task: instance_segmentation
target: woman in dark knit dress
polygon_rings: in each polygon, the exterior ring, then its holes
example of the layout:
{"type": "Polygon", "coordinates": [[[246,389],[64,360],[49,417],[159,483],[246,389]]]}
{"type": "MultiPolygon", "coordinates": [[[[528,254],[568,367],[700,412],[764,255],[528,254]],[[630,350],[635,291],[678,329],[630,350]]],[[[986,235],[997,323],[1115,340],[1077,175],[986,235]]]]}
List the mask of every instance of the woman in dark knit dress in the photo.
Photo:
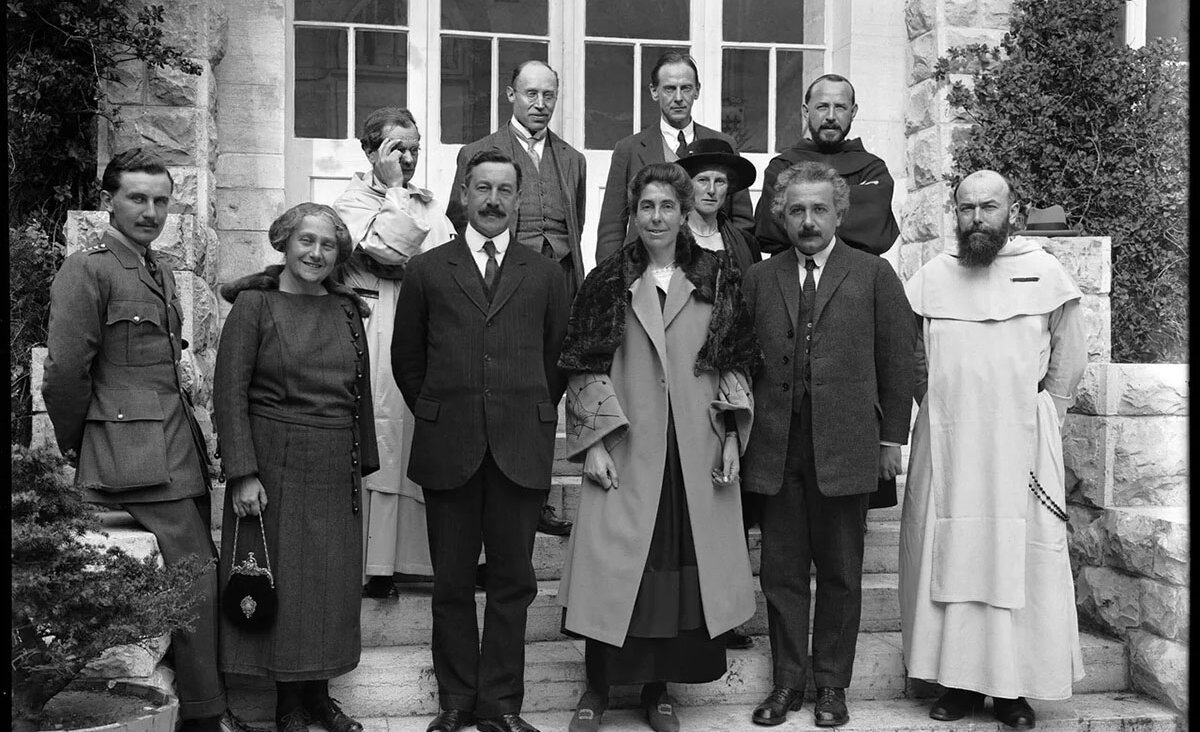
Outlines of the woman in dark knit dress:
{"type": "Polygon", "coordinates": [[[677,164],[652,164],[642,169],[629,185],[629,203],[641,234],[590,272],[575,300],[559,366],[572,373],[567,394],[567,457],[584,462],[581,501],[559,588],[566,633],[584,637],[588,687],[568,728],[573,732],[597,730],[612,684],[642,684],[641,702],[651,729],[661,732],[680,729],[666,682],[700,683],[714,680],[726,673],[725,633],[753,615],[755,604],[750,565],[743,533],[738,475],[740,451],[751,426],[752,402],[745,376],[762,360],[750,319],[741,299],[739,270],[724,257],[700,248],[681,226],[694,201],[690,176],[677,164]]]}
{"type": "Polygon", "coordinates": [[[221,668],[226,672],[263,676],[276,681],[276,721],[279,732],[301,732],[313,720],[332,732],[361,732],[363,726],[345,714],[329,696],[328,680],[356,668],[359,660],[362,551],[360,478],[378,468],[363,320],[369,311],[354,292],[328,279],[336,266],[349,256],[352,244],[346,227],[331,207],[306,202],[287,211],[269,227],[271,246],[285,254],[285,262],[226,285],[221,294],[233,304],[222,331],[215,372],[215,419],[227,485],[222,529],[221,580],[223,586],[235,556],[234,527],[239,527],[238,557],[253,550],[261,567],[269,557],[278,599],[278,616],[268,632],[248,632],[224,620],[220,637],[221,668]],[[262,513],[267,543],[264,557],[258,514],[262,513]]]}

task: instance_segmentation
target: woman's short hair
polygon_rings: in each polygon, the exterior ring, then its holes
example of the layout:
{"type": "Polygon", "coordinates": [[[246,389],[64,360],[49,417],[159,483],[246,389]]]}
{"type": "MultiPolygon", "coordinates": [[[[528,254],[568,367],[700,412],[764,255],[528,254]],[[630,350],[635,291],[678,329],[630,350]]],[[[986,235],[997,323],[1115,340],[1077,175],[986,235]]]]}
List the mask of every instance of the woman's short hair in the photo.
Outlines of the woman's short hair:
{"type": "Polygon", "coordinates": [[[364,122],[360,143],[364,152],[368,154],[377,151],[383,140],[383,132],[386,127],[395,126],[407,129],[417,129],[417,124],[412,114],[408,109],[399,107],[384,107],[371,112],[364,122]]]}
{"type": "Polygon", "coordinates": [[[665,184],[673,189],[681,207],[682,213],[685,217],[694,207],[694,189],[691,178],[685,169],[674,163],[652,163],[640,169],[630,182],[627,189],[627,203],[631,218],[636,216],[637,204],[646,186],[652,183],[665,184]]]}
{"type": "Polygon", "coordinates": [[[849,187],[839,173],[832,167],[823,163],[812,161],[804,161],[792,165],[779,175],[776,181],[771,202],[771,214],[777,219],[782,219],[787,189],[791,185],[801,183],[828,183],[832,185],[835,210],[840,215],[844,215],[849,207],[849,187]]]}
{"type": "Polygon", "coordinates": [[[271,224],[268,235],[271,246],[277,251],[284,252],[288,241],[305,217],[312,216],[325,219],[331,223],[334,229],[337,248],[337,257],[336,264],[341,264],[348,260],[353,250],[353,241],[346,225],[331,206],[311,202],[305,202],[288,209],[271,224]]]}

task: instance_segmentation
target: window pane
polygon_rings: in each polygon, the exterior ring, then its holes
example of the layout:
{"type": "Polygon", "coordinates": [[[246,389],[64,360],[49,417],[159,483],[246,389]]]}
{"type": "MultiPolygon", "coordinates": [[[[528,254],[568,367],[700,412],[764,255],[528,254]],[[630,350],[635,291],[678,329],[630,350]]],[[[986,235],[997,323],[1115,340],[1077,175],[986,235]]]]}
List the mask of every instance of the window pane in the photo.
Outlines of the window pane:
{"type": "Polygon", "coordinates": [[[356,37],[355,133],[359,133],[363,121],[373,110],[387,106],[407,107],[407,33],[398,32],[358,31],[356,37]]]}
{"type": "Polygon", "coordinates": [[[586,12],[586,35],[591,36],[685,40],[689,40],[689,0],[657,0],[650,2],[643,0],[588,0],[586,12]]]}
{"type": "Polygon", "coordinates": [[[672,50],[686,54],[690,52],[687,47],[651,46],[642,46],[642,58],[641,75],[637,82],[639,92],[643,97],[639,130],[651,125],[655,125],[661,115],[661,109],[657,101],[651,98],[649,90],[650,73],[658,59],[664,53],[672,50]]]}
{"type": "Polygon", "coordinates": [[[633,133],[633,55],[630,47],[624,46],[587,43],[585,47],[585,86],[587,103],[585,110],[585,147],[589,149],[611,149],[617,141],[633,133]]]}
{"type": "Polygon", "coordinates": [[[378,24],[387,25],[407,25],[407,0],[295,0],[295,20],[329,21],[378,24]]]}
{"type": "Polygon", "coordinates": [[[545,36],[548,32],[548,0],[442,0],[441,21],[443,29],[464,30],[497,33],[514,33],[545,36]]]}
{"type": "Polygon", "coordinates": [[[824,73],[822,51],[778,51],[777,64],[776,103],[776,152],[781,151],[793,145],[803,137],[805,126],[802,114],[803,95],[809,83],[824,73]]]}
{"type": "Polygon", "coordinates": [[[512,70],[523,61],[534,59],[540,60],[544,62],[548,61],[548,43],[540,41],[525,41],[505,39],[500,39],[499,56],[499,72],[497,96],[498,113],[497,118],[503,122],[511,116],[511,104],[507,98],[506,89],[512,78],[512,70]]]}
{"type": "Polygon", "coordinates": [[[344,139],[348,136],[346,129],[347,79],[346,65],[347,57],[347,31],[340,29],[324,29],[297,27],[295,31],[295,89],[294,100],[295,136],[300,137],[344,139]]]}
{"type": "Polygon", "coordinates": [[[441,89],[442,142],[449,144],[471,142],[490,133],[490,114],[492,97],[490,39],[442,36],[441,67],[442,76],[441,89]]]}
{"type": "Polygon", "coordinates": [[[724,40],[730,42],[755,42],[824,44],[824,0],[725,0],[723,8],[724,40]]]}
{"type": "Polygon", "coordinates": [[[722,105],[721,130],[734,139],[737,149],[741,152],[767,152],[768,138],[769,50],[724,49],[722,60],[722,105]]]}

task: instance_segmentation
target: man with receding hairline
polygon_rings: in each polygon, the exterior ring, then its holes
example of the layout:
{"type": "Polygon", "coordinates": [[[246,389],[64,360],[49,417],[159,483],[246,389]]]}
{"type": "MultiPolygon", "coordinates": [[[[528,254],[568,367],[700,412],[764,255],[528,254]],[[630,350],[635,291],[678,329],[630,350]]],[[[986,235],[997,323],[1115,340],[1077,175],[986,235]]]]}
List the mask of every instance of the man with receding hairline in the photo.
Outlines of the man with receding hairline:
{"type": "MultiPolygon", "coordinates": [[[[456,229],[461,231],[466,223],[466,212],[457,194],[463,183],[467,162],[480,151],[491,149],[501,151],[521,167],[522,184],[518,210],[511,220],[510,229],[516,242],[558,263],[563,273],[568,307],[585,275],[580,242],[586,206],[586,160],[582,154],[549,129],[558,99],[559,80],[557,73],[542,60],[527,60],[514,67],[506,94],[512,106],[512,117],[501,129],[460,149],[447,214],[456,229]]],[[[545,504],[538,522],[538,532],[560,536],[569,535],[573,524],[557,517],[555,507],[545,504]]]]}
{"type": "Polygon", "coordinates": [[[899,583],[904,658],[908,676],[940,684],[947,690],[929,709],[931,718],[951,722],[982,708],[985,696],[993,697],[992,716],[1010,728],[1030,729],[1037,719],[1027,699],[1066,700],[1083,671],[1067,538],[1061,425],[1087,361],[1080,309],[1081,293],[1058,260],[1033,239],[1009,237],[1019,211],[1009,182],[996,171],[982,170],[965,177],[953,194],[959,246],[928,261],[906,284],[907,296],[918,319],[916,393],[920,408],[914,430],[901,524],[899,583]]]}
{"type": "MultiPolygon", "coordinates": [[[[637,172],[650,163],[675,162],[697,138],[721,138],[736,150],[734,140],[724,133],[696,123],[692,116],[693,106],[700,93],[699,74],[693,57],[678,51],[668,51],[660,56],[650,73],[649,88],[652,99],[659,104],[661,113],[658,123],[617,142],[613,151],[602,204],[597,234],[596,263],[601,261],[638,235],[627,205],[626,188],[637,172]]],[[[728,197],[724,210],[737,228],[752,234],[754,226],[753,211],[747,189],[728,197]]]]}
{"type": "Polygon", "coordinates": [[[786,251],[790,245],[785,233],[770,212],[776,177],[789,166],[805,160],[825,163],[835,168],[850,187],[850,207],[837,231],[838,237],[849,246],[876,254],[883,254],[892,246],[899,234],[899,227],[890,206],[895,183],[882,159],[866,151],[860,138],[846,139],[858,110],[854,88],[848,79],[838,74],[825,74],[812,82],[806,91],[802,109],[810,139],[803,139],[771,160],[763,176],[763,191],[756,208],[754,233],[764,254],[786,251]]]}

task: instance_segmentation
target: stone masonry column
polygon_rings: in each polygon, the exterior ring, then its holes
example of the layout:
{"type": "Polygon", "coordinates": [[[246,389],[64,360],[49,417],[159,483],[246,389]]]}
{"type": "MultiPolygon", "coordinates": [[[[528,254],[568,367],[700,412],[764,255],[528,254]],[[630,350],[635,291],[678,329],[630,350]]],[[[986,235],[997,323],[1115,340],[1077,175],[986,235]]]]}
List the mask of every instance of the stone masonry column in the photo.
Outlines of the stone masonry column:
{"type": "MultiPolygon", "coordinates": [[[[967,118],[955,114],[945,100],[950,83],[940,84],[931,77],[937,60],[953,47],[974,43],[997,45],[1008,27],[1011,0],[907,0],[905,10],[908,41],[906,56],[907,88],[904,117],[906,144],[904,178],[908,187],[901,215],[900,275],[904,280],[953,241],[954,221],[949,204],[950,189],[944,179],[952,164],[951,153],[954,145],[964,138],[970,125],[967,118]]],[[[969,83],[970,68],[957,69],[950,79],[969,83]]]]}

